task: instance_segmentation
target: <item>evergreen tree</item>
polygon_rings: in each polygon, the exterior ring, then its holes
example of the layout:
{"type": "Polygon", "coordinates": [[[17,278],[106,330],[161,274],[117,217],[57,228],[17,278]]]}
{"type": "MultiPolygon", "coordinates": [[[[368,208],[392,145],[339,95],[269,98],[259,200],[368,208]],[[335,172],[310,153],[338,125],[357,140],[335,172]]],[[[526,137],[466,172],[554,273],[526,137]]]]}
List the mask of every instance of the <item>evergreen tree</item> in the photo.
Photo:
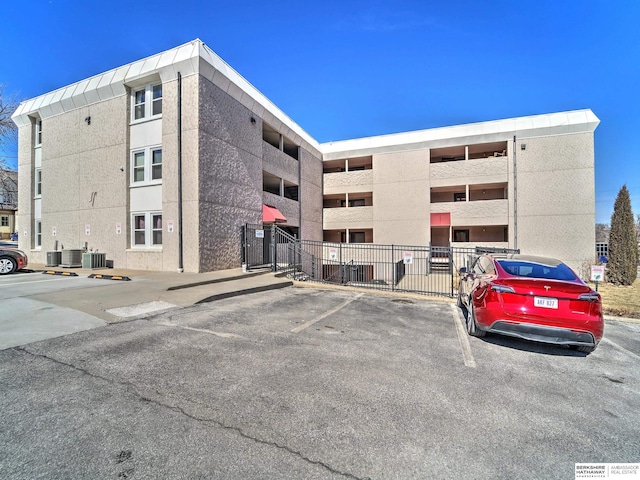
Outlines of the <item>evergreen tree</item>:
{"type": "Polygon", "coordinates": [[[636,238],[634,217],[631,206],[630,196],[626,185],[623,185],[619,192],[614,205],[614,210],[611,219],[611,227],[609,241],[609,252],[607,272],[609,282],[619,285],[630,285],[635,281],[637,273],[638,253],[638,246],[636,238]]]}

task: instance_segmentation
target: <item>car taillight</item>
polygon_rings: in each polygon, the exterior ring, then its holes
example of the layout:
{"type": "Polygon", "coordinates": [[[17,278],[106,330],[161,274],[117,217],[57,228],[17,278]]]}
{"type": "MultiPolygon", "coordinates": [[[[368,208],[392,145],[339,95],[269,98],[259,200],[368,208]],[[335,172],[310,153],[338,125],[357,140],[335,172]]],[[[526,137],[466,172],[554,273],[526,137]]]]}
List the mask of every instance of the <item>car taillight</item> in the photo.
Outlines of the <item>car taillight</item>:
{"type": "Polygon", "coordinates": [[[515,293],[515,290],[511,287],[503,285],[491,285],[491,290],[501,293],[515,293]]]}
{"type": "Polygon", "coordinates": [[[591,302],[596,302],[600,301],[601,296],[597,293],[588,293],[584,294],[581,294],[578,298],[579,300],[583,300],[591,302]]]}

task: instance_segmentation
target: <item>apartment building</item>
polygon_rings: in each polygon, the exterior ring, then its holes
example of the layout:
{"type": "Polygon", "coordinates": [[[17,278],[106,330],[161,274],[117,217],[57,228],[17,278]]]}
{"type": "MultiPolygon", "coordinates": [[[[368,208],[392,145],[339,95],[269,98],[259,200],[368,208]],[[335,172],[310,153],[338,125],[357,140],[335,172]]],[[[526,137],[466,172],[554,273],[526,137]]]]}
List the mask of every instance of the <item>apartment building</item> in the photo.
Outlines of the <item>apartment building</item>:
{"type": "Polygon", "coordinates": [[[324,240],[334,242],[370,242],[401,245],[468,246],[482,245],[503,248],[518,248],[525,253],[560,257],[578,270],[584,262],[593,262],[595,211],[594,132],[600,121],[591,110],[580,110],[387,135],[322,144],[324,175],[324,240]]]}
{"type": "Polygon", "coordinates": [[[105,253],[117,268],[201,272],[240,266],[241,230],[246,223],[277,222],[293,234],[307,238],[322,239],[322,161],[317,142],[198,39],[187,44],[104,73],[22,103],[12,117],[19,128],[19,246],[29,252],[31,263],[46,263],[46,252],[58,249],[86,249],[105,253]]]}
{"type": "Polygon", "coordinates": [[[106,253],[116,267],[137,269],[207,271],[240,266],[242,225],[275,222],[299,238],[332,242],[410,245],[488,245],[520,248],[525,253],[559,256],[576,267],[593,257],[595,213],[594,188],[594,131],[600,120],[589,110],[549,114],[320,144],[198,39],[183,45],[21,103],[13,118],[19,128],[19,244],[35,263],[45,263],[46,252],[58,248],[85,248],[106,253]]]}

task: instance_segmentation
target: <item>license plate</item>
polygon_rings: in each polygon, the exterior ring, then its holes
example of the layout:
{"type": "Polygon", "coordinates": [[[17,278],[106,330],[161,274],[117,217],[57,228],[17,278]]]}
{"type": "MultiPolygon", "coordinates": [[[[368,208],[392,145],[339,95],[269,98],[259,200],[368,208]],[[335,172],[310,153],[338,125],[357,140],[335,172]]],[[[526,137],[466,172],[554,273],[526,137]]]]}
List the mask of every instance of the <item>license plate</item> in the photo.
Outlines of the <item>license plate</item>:
{"type": "Polygon", "coordinates": [[[538,307],[554,309],[558,309],[558,299],[556,298],[544,297],[534,297],[534,306],[538,307]]]}

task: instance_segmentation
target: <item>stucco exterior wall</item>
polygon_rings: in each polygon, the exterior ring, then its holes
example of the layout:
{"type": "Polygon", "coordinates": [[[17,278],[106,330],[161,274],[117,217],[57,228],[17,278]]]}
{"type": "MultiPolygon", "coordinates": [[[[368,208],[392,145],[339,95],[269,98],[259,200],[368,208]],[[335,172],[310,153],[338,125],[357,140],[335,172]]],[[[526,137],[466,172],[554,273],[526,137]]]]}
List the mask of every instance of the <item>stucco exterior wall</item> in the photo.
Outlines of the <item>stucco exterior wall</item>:
{"type": "MultiPolygon", "coordinates": [[[[121,96],[87,106],[43,120],[42,163],[42,247],[40,251],[30,251],[31,262],[46,263],[46,251],[53,250],[56,239],[60,248],[82,248],[86,245],[89,249],[107,253],[107,257],[121,266],[125,262],[124,253],[128,240],[126,227],[128,223],[127,208],[127,173],[128,157],[127,138],[128,118],[126,113],[128,96],[121,96]],[[116,222],[122,225],[121,235],[116,234],[116,222]],[[91,123],[87,124],[84,119],[91,116],[91,123]],[[89,236],[85,233],[88,224],[89,236]],[[53,227],[57,233],[53,237],[53,227]]],[[[21,192],[21,208],[26,207],[19,220],[23,228],[28,224],[29,236],[28,247],[33,246],[33,186],[31,157],[33,152],[31,134],[26,127],[22,127],[20,176],[29,188],[21,192]]]]}
{"type": "Polygon", "coordinates": [[[323,169],[321,155],[316,151],[308,151],[304,148],[300,148],[300,175],[299,198],[301,204],[300,237],[307,240],[323,241],[323,212],[322,208],[323,190],[323,169]]]}
{"type": "Polygon", "coordinates": [[[199,272],[240,267],[241,236],[242,226],[247,223],[259,223],[262,218],[262,166],[263,146],[261,121],[251,122],[252,112],[204,77],[199,77],[199,163],[196,168],[200,173],[197,188],[200,196],[198,205],[200,232],[199,272]]]}
{"type": "Polygon", "coordinates": [[[429,151],[425,149],[403,152],[373,155],[373,220],[374,242],[387,244],[428,245],[430,238],[430,212],[429,208],[430,198],[429,182],[430,178],[429,151]]]}
{"type": "Polygon", "coordinates": [[[595,209],[593,132],[525,139],[517,142],[518,146],[522,143],[526,144],[526,150],[517,150],[517,225],[518,247],[525,253],[555,256],[579,271],[584,262],[593,262],[595,258],[595,209]]]}

